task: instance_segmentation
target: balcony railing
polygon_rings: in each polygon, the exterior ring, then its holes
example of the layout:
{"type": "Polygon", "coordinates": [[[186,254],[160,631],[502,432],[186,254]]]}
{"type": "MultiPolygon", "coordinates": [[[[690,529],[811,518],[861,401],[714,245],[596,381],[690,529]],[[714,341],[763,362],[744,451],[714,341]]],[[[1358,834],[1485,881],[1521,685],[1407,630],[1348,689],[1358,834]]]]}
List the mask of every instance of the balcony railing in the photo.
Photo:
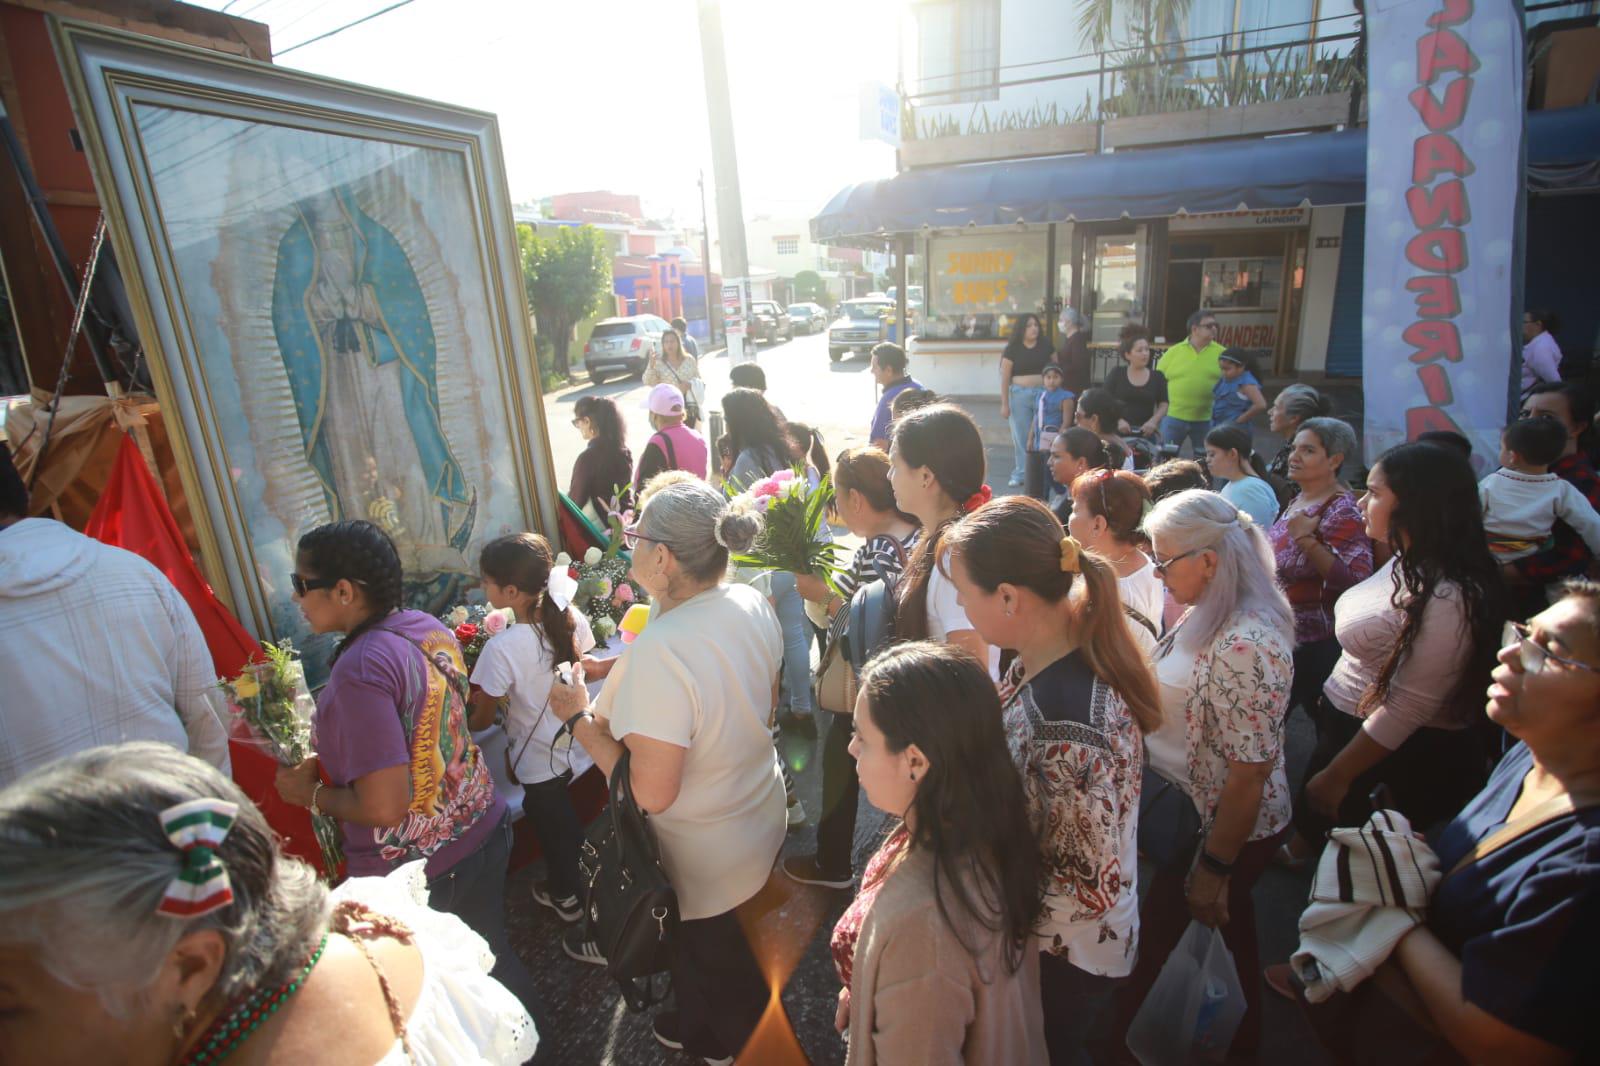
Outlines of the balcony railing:
{"type": "Polygon", "coordinates": [[[911,121],[906,124],[913,140],[1098,123],[1111,120],[1357,93],[1364,83],[1359,26],[1354,17],[1344,17],[1331,26],[1311,22],[1149,44],[1120,46],[1053,61],[1051,65],[1073,65],[1077,70],[1032,75],[1026,71],[1037,64],[997,71],[990,87],[998,98],[958,108],[954,105],[970,92],[969,75],[959,88],[939,84],[962,79],[961,73],[925,80],[906,99],[911,121]],[[1266,36],[1276,37],[1269,43],[1249,44],[1266,36]]]}
{"type": "MultiPolygon", "coordinates": [[[[972,104],[973,72],[963,71],[924,80],[905,96],[906,165],[1017,155],[1089,151],[1148,143],[1321,128],[1364,121],[1365,60],[1360,16],[1344,16],[1191,38],[1113,46],[1076,56],[998,67],[984,83],[986,100],[972,104]],[[1216,113],[1205,124],[1184,115],[1200,111],[1216,113]],[[985,143],[956,146],[962,137],[985,143]]],[[[1594,14],[1596,0],[1539,0],[1525,6],[1531,64],[1541,46],[1532,26],[1553,19],[1594,14]]]]}

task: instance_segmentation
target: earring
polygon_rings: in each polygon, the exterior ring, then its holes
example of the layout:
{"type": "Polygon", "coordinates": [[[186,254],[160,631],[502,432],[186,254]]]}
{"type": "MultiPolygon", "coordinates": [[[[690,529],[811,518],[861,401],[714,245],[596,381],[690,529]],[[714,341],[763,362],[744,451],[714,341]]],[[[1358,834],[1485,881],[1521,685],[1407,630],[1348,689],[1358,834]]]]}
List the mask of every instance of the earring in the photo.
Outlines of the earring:
{"type": "Polygon", "coordinates": [[[179,1003],[176,1007],[176,1016],[172,1025],[173,1036],[181,1042],[185,1038],[191,1022],[196,1018],[196,1010],[183,1003],[179,1003]]]}
{"type": "Polygon", "coordinates": [[[917,781],[914,771],[909,773],[909,775],[911,781],[914,783],[917,781]]]}

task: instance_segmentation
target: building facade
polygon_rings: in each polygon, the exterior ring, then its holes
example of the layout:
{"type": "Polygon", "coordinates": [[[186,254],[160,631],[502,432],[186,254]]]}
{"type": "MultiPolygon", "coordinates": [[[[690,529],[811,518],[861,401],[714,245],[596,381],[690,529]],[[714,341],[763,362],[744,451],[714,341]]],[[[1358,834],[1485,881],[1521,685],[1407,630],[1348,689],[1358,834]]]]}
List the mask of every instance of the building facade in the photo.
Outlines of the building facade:
{"type": "MultiPolygon", "coordinates": [[[[1351,0],[1282,0],[1190,5],[1184,24],[1150,28],[1140,16],[1151,3],[1116,4],[1102,34],[1087,40],[1079,33],[1082,4],[1039,0],[922,0],[911,5],[902,76],[908,117],[898,176],[842,190],[812,222],[813,240],[896,250],[906,261],[909,284],[925,286],[926,304],[910,344],[920,381],[955,396],[995,392],[999,351],[1023,314],[1039,313],[1053,331],[1069,306],[1087,318],[1099,379],[1113,365],[1119,333],[1130,323],[1145,327],[1158,347],[1183,339],[1189,314],[1202,307],[1216,313],[1223,343],[1251,351],[1258,375],[1285,378],[1360,377],[1365,165],[1362,26],[1351,0]]],[[[1584,1],[1530,14],[1527,33],[1536,88],[1529,123],[1528,307],[1573,300],[1569,280],[1543,265],[1572,253],[1573,224],[1600,204],[1594,173],[1600,111],[1576,90],[1600,74],[1595,5],[1584,1]]],[[[1562,345],[1588,362],[1599,323],[1580,300],[1562,345]]]]}

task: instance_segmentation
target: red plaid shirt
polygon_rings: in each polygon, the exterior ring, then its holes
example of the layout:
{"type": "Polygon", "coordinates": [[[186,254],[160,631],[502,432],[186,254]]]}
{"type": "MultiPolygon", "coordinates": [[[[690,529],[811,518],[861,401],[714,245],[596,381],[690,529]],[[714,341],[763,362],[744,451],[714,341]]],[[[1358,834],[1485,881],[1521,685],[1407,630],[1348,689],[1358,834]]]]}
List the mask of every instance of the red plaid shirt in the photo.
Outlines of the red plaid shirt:
{"type": "MultiPolygon", "coordinates": [[[[1583,576],[1593,558],[1581,536],[1565,523],[1558,520],[1553,527],[1551,547],[1512,563],[1524,579],[1537,584],[1547,584],[1568,577],[1583,576]]],[[[1582,451],[1560,458],[1549,470],[1574,485],[1596,509],[1600,511],[1600,476],[1582,451]]]]}

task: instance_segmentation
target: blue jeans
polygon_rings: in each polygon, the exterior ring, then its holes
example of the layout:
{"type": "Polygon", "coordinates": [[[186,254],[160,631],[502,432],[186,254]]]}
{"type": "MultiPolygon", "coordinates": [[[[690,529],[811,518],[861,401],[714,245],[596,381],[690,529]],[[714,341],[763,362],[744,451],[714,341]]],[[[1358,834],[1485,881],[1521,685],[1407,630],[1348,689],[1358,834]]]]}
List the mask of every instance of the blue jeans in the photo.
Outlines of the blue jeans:
{"type": "Polygon", "coordinates": [[[1009,425],[1014,451],[1014,466],[1010,478],[1011,483],[1021,484],[1025,478],[1027,459],[1027,442],[1031,424],[1037,411],[1038,403],[1044,392],[1041,386],[1021,386],[1013,384],[1009,389],[1010,412],[1009,425]]]}
{"type": "Polygon", "coordinates": [[[787,705],[793,713],[810,715],[813,710],[810,651],[811,647],[810,630],[804,607],[804,602],[797,589],[795,575],[786,571],[774,571],[771,576],[770,589],[782,630],[784,651],[781,702],[787,705]]]}
{"type": "Polygon", "coordinates": [[[1167,444],[1181,446],[1186,439],[1191,443],[1193,456],[1197,458],[1204,455],[1205,437],[1212,425],[1209,419],[1201,421],[1188,421],[1177,419],[1169,415],[1163,417],[1159,429],[1162,440],[1167,444]]]}

